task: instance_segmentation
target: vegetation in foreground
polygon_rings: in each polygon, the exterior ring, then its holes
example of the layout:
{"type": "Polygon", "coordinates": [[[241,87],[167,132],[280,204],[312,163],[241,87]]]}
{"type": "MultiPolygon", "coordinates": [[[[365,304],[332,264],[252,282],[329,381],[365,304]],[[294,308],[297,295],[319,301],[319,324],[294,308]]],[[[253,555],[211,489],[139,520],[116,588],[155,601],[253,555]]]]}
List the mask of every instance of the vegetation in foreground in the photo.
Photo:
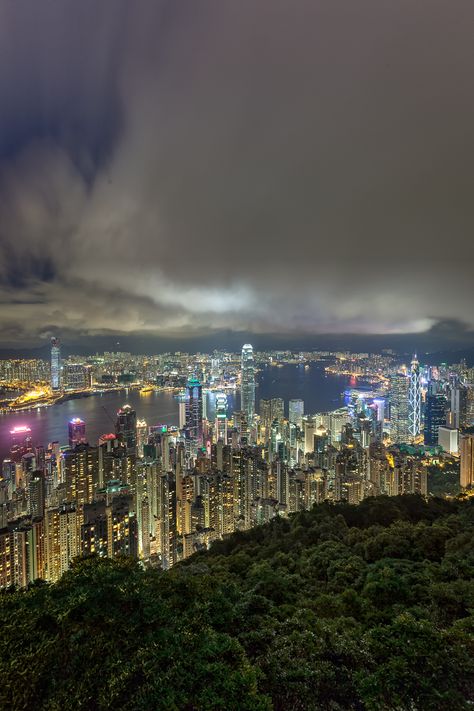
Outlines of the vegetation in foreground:
{"type": "Polygon", "coordinates": [[[115,709],[140,710],[286,710],[435,711],[470,709],[474,700],[474,504],[470,501],[423,500],[415,496],[368,499],[359,506],[325,505],[232,537],[165,573],[143,569],[131,560],[81,559],[56,585],[37,583],[24,592],[5,591],[0,595],[0,707],[7,709],[89,710],[115,709]]]}

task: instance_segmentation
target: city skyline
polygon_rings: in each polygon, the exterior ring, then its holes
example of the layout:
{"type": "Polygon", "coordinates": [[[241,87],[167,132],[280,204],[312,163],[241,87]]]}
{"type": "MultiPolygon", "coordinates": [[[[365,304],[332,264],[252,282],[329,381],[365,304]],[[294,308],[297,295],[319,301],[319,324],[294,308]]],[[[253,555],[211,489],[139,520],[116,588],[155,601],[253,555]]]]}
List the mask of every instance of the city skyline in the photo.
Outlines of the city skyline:
{"type": "Polygon", "coordinates": [[[411,335],[407,350],[420,352],[436,342],[446,349],[473,345],[472,278],[474,212],[470,190],[474,101],[470,87],[472,48],[470,30],[474,9],[465,3],[434,2],[436,10],[428,13],[420,2],[402,6],[365,0],[350,8],[343,4],[269,1],[156,3],[146,8],[123,1],[104,1],[98,14],[94,3],[65,1],[59,9],[30,2],[1,4],[1,91],[4,109],[0,121],[0,209],[2,213],[0,261],[0,342],[3,347],[33,346],[60,333],[63,343],[132,337],[173,342],[239,336],[240,342],[268,339],[321,340],[344,336],[354,350],[354,339],[374,334],[393,342],[411,335]]]}

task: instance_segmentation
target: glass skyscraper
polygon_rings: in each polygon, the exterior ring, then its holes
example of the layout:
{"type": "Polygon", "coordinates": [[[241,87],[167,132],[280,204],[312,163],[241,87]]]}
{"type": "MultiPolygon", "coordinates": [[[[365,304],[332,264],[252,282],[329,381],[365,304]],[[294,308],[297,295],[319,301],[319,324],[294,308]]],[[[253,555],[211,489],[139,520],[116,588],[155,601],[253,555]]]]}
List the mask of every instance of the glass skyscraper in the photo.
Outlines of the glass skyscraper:
{"type": "Polygon", "coordinates": [[[137,418],[136,411],[129,405],[124,405],[117,413],[116,427],[115,430],[116,434],[122,442],[127,446],[127,453],[137,455],[137,418]]]}
{"type": "Polygon", "coordinates": [[[304,413],[304,401],[301,399],[290,399],[289,402],[289,422],[296,425],[302,430],[302,425],[304,413]]]}
{"type": "Polygon", "coordinates": [[[403,443],[409,441],[409,390],[410,378],[404,375],[399,373],[391,377],[390,396],[390,407],[391,439],[393,443],[403,443]]]}
{"type": "Polygon", "coordinates": [[[255,414],[255,371],[253,347],[249,344],[245,344],[242,349],[241,362],[241,408],[245,415],[250,426],[252,422],[255,414]]]}
{"type": "Polygon", "coordinates": [[[421,392],[420,371],[418,359],[415,354],[411,363],[409,390],[409,438],[413,441],[417,438],[421,431],[421,392]]]}
{"type": "Polygon", "coordinates": [[[51,388],[54,390],[60,390],[61,386],[61,356],[60,343],[59,339],[53,337],[51,340],[51,388]]]}
{"type": "Polygon", "coordinates": [[[188,381],[186,387],[185,403],[186,411],[186,427],[187,437],[190,443],[191,453],[195,454],[197,449],[203,444],[203,407],[202,386],[199,380],[193,375],[188,381]]]}

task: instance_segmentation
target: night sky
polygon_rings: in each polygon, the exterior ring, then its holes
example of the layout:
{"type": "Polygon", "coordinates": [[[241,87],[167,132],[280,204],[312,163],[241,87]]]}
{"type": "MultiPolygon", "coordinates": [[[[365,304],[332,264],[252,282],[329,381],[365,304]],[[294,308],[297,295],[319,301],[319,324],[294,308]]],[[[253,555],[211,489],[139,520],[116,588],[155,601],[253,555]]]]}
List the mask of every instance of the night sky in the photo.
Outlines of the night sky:
{"type": "Polygon", "coordinates": [[[248,338],[261,344],[381,343],[453,348],[474,343],[473,275],[474,259],[474,3],[470,0],[184,0],[137,2],[128,0],[0,0],[0,346],[30,348],[58,334],[66,344],[111,347],[115,342],[151,344],[237,344],[248,338]]]}

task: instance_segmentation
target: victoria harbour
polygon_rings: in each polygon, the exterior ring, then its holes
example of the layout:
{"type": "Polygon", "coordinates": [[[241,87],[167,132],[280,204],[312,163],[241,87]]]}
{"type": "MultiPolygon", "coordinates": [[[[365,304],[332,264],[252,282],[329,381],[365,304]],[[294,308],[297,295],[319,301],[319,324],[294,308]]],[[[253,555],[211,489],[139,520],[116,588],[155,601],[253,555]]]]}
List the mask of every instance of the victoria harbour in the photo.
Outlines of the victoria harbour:
{"type": "MultiPolygon", "coordinates": [[[[78,417],[85,421],[88,440],[94,445],[101,435],[114,430],[117,410],[125,404],[132,405],[139,418],[146,420],[148,425],[165,424],[178,425],[178,394],[168,390],[161,390],[142,395],[138,389],[125,389],[118,391],[69,400],[60,404],[33,410],[0,414],[0,458],[7,456],[10,446],[10,431],[19,426],[26,425],[30,427],[34,444],[45,444],[56,441],[67,445],[68,423],[72,418],[78,417]]],[[[322,365],[314,365],[306,369],[300,365],[284,365],[283,367],[266,366],[256,376],[256,399],[282,397],[286,404],[289,399],[300,398],[304,400],[306,412],[313,413],[335,409],[342,404],[343,394],[350,382],[348,377],[326,373],[322,365]]],[[[227,395],[229,412],[240,409],[240,392],[230,390],[227,395]]],[[[208,418],[214,418],[214,393],[210,391],[207,395],[208,418]]]]}

